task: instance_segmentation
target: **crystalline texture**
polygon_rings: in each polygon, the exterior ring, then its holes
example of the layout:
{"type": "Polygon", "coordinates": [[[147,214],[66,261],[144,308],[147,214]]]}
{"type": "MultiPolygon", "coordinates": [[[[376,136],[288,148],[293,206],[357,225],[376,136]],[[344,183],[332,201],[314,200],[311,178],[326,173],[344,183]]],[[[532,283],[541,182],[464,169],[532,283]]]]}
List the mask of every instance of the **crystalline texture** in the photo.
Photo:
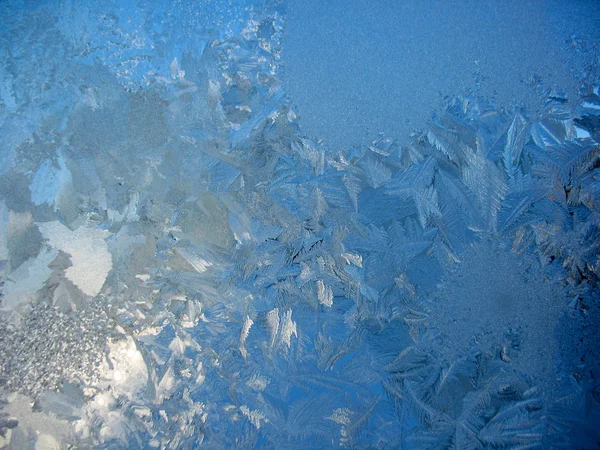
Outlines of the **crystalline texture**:
{"type": "Polygon", "coordinates": [[[599,343],[599,130],[600,102],[597,73],[591,70],[579,97],[549,91],[538,95],[543,107],[536,115],[524,107],[499,106],[475,95],[449,97],[425,131],[402,138],[372,132],[370,145],[336,146],[308,136],[282,83],[282,31],[286,18],[282,2],[131,2],[97,5],[49,1],[33,7],[0,2],[0,222],[0,447],[71,446],[83,448],[434,448],[591,447],[597,442],[599,343]]]}

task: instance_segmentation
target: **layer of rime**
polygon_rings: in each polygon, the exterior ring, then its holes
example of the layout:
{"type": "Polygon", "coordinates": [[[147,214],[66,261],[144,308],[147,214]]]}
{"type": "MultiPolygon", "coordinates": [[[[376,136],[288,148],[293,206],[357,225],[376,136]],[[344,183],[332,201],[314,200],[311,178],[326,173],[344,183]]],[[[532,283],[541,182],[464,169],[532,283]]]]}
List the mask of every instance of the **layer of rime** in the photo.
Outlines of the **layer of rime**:
{"type": "MultiPolygon", "coordinates": [[[[599,442],[600,296],[600,97],[597,61],[587,67],[576,95],[544,90],[541,111],[496,106],[493,101],[468,94],[448,99],[427,127],[404,143],[383,134],[373,136],[371,144],[335,149],[305,135],[281,83],[281,43],[285,7],[279,0],[207,2],[43,2],[25,7],[15,0],[0,4],[0,448],[278,448],[587,448],[599,442]]],[[[581,43],[582,58],[593,61],[592,50],[581,43]]]]}

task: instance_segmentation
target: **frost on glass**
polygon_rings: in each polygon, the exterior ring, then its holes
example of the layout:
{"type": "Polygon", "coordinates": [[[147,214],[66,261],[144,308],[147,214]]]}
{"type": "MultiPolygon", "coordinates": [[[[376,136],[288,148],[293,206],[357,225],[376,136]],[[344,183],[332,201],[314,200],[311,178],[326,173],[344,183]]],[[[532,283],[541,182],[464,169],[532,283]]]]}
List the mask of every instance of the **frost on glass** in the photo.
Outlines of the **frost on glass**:
{"type": "Polygon", "coordinates": [[[67,2],[25,9],[6,1],[2,7],[0,91],[0,448],[257,448],[515,448],[590,446],[598,441],[598,306],[600,187],[598,128],[600,100],[597,84],[584,84],[578,99],[569,102],[557,92],[548,92],[545,109],[535,117],[522,109],[499,109],[491,102],[468,96],[451,99],[425,132],[415,133],[406,145],[381,134],[370,146],[333,152],[303,135],[279,81],[282,7],[277,1],[254,4],[207,2],[196,10],[186,2],[158,6],[140,3],[95,8],[67,2]]]}

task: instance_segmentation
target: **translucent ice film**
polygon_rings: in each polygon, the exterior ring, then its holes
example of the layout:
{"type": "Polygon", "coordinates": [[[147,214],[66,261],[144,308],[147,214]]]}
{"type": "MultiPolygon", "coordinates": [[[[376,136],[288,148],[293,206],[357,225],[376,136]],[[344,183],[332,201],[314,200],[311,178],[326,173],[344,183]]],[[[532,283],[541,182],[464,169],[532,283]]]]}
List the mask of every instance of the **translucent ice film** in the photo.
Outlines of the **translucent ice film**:
{"type": "Polygon", "coordinates": [[[4,0],[0,2],[0,449],[33,450],[100,449],[430,449],[597,448],[600,440],[600,5],[590,0],[473,1],[295,0],[4,0]]]}

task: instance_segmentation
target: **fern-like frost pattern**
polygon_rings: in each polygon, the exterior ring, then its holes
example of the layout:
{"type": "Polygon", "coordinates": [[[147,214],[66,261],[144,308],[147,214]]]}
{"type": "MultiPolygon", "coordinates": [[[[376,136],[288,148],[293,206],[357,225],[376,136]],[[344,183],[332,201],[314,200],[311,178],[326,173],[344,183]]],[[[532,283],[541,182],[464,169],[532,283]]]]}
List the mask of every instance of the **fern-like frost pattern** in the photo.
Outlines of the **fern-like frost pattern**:
{"type": "Polygon", "coordinates": [[[279,1],[260,1],[251,7],[239,2],[207,2],[200,10],[186,2],[105,6],[110,13],[71,2],[46,3],[29,11],[4,2],[0,83],[0,447],[17,448],[320,448],[454,448],[461,449],[590,447],[598,444],[600,354],[598,284],[600,273],[600,96],[594,79],[583,85],[577,100],[547,91],[545,107],[536,115],[519,108],[504,109],[472,94],[450,99],[424,132],[415,132],[406,143],[380,134],[369,146],[334,150],[304,134],[280,80],[283,7],[279,1]],[[26,51],[46,47],[47,65],[33,66],[26,51]]]}

